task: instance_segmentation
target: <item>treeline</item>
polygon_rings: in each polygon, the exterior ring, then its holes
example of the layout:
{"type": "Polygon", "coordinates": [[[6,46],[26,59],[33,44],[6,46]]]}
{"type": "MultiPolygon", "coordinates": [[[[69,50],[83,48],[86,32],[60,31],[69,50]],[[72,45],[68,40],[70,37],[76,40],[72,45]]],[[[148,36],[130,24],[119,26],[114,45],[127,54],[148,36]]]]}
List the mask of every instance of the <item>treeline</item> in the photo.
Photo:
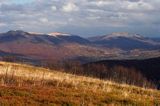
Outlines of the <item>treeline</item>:
{"type": "Polygon", "coordinates": [[[112,67],[106,66],[102,64],[91,64],[87,65],[83,68],[87,70],[87,74],[91,73],[90,72],[95,76],[102,79],[105,79],[113,81],[120,83],[128,84],[133,85],[134,85],[147,88],[156,88],[156,87],[152,82],[147,80],[147,78],[140,73],[141,72],[132,67],[131,68],[127,68],[122,66],[117,66],[119,65],[112,67]]]}
{"type": "Polygon", "coordinates": [[[152,81],[148,79],[138,70],[133,67],[128,68],[123,66],[118,65],[114,66],[113,67],[102,64],[94,64],[94,63],[82,65],[80,62],[75,62],[67,61],[69,62],[55,63],[49,62],[44,65],[45,64],[41,65],[44,67],[48,67],[48,68],[62,71],[67,72],[72,74],[88,76],[98,78],[105,80],[108,80],[116,82],[123,84],[135,85],[138,86],[146,88],[157,88],[157,86],[152,81]]]}

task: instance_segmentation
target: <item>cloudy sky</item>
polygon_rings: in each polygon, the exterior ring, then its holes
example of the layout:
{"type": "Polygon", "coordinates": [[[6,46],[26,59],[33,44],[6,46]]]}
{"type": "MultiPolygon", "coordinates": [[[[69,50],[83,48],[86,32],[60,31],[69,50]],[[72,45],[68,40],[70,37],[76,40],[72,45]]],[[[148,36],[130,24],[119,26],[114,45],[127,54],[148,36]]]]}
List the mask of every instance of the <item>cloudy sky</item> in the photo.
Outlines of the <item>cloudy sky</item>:
{"type": "Polygon", "coordinates": [[[60,32],[65,32],[80,35],[86,37],[96,35],[103,35],[114,32],[123,32],[138,33],[147,36],[160,36],[160,0],[0,0],[0,32],[4,32],[10,30],[21,30],[33,32],[37,32],[48,33],[57,31],[60,32]]]}

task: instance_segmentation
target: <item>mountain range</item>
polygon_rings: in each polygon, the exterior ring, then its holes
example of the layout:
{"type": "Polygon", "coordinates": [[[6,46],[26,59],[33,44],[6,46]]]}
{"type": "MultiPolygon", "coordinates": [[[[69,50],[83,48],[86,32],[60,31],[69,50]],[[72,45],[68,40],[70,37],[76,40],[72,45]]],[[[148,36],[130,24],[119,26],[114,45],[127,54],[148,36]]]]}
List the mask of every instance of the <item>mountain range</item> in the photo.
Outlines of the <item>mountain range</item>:
{"type": "Polygon", "coordinates": [[[92,37],[88,38],[83,38],[79,36],[71,34],[62,33],[56,32],[48,34],[29,32],[27,32],[19,30],[13,31],[14,30],[4,33],[0,33],[0,56],[4,58],[4,55],[9,56],[13,55],[22,58],[37,60],[50,61],[59,61],[71,59],[76,60],[89,61],[106,59],[123,58],[138,58],[136,57],[143,58],[159,56],[160,56],[160,42],[159,38],[147,38],[142,36],[138,34],[130,34],[125,32],[117,33],[113,33],[108,35],[92,37]]]}

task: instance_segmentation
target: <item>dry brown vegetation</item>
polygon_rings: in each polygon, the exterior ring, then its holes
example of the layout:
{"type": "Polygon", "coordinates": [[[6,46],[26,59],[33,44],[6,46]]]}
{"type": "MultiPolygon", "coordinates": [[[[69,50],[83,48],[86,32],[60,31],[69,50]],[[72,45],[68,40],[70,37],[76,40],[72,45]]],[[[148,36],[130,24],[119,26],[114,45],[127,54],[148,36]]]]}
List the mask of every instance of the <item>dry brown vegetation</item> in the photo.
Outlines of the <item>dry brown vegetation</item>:
{"type": "MultiPolygon", "coordinates": [[[[68,62],[63,62],[57,63],[49,62],[41,65],[41,67],[46,67],[52,69],[61,71],[62,70],[68,73],[85,76],[89,77],[88,76],[96,78],[105,80],[109,80],[113,82],[124,84],[132,85],[146,88],[157,89],[158,87],[158,83],[156,81],[157,77],[153,73],[152,76],[151,74],[153,71],[151,70],[158,70],[160,68],[155,66],[147,68],[146,70],[148,70],[150,68],[152,69],[146,74],[149,75],[153,78],[147,77],[146,78],[145,71],[143,73],[140,69],[136,69],[136,67],[129,67],[121,65],[110,65],[102,63],[91,63],[83,64],[77,61],[66,61],[68,62]]],[[[131,62],[126,62],[125,65],[129,64],[131,62]]],[[[141,64],[137,66],[142,66],[143,68],[143,64],[141,64]]],[[[156,75],[159,75],[158,72],[159,71],[155,71],[157,72],[156,75]]],[[[113,63],[116,64],[116,62],[113,63]]],[[[151,64],[153,64],[152,62],[151,64]]],[[[123,60],[122,61],[123,63],[123,60]]]]}
{"type": "Polygon", "coordinates": [[[74,75],[47,69],[25,65],[13,63],[0,62],[0,106],[58,106],[94,106],[117,106],[121,105],[142,106],[156,106],[160,105],[160,92],[156,90],[140,88],[140,87],[131,86],[123,84],[118,84],[110,81],[106,81],[94,78],[87,77],[74,75]]]}

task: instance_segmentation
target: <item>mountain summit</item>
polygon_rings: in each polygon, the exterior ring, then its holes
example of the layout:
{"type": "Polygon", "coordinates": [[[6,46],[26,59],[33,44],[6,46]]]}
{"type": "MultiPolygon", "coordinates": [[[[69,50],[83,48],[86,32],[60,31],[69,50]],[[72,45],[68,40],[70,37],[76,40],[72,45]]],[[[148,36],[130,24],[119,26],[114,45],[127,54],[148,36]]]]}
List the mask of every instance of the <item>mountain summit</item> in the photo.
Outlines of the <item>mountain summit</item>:
{"type": "Polygon", "coordinates": [[[153,49],[158,48],[160,47],[160,43],[159,42],[155,42],[155,41],[149,38],[144,37],[138,34],[132,34],[125,32],[118,32],[114,33],[102,36],[97,36],[89,38],[89,40],[96,44],[107,47],[112,48],[119,48],[125,50],[140,49],[153,49]]]}
{"type": "Polygon", "coordinates": [[[146,39],[144,37],[138,34],[133,34],[126,32],[116,32],[106,35],[100,36],[90,37],[92,38],[88,38],[93,41],[98,40],[104,40],[111,39],[124,38],[138,39],[146,39]]]}
{"type": "Polygon", "coordinates": [[[107,35],[106,38],[111,38],[120,37],[133,38],[144,38],[144,37],[138,34],[133,34],[126,32],[114,32],[114,33],[107,35]]]}

